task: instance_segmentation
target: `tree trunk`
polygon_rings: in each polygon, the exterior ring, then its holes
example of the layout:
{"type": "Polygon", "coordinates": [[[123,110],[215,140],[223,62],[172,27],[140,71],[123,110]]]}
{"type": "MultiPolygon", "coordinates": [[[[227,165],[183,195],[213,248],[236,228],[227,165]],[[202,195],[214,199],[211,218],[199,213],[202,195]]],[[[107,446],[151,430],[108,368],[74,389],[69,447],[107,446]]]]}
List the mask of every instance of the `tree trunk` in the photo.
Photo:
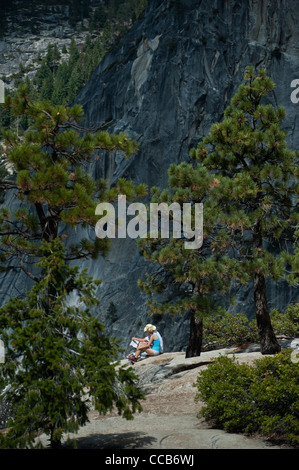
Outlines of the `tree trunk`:
{"type": "MultiPolygon", "coordinates": [[[[277,340],[273,330],[270,318],[266,295],[266,284],[264,275],[259,272],[255,272],[253,280],[254,288],[254,297],[256,316],[258,331],[260,340],[261,354],[274,354],[280,352],[281,348],[277,340]]],[[[262,231],[261,226],[261,221],[258,221],[253,231],[253,237],[254,247],[257,249],[262,249],[263,245],[262,231]]]]}
{"type": "Polygon", "coordinates": [[[42,230],[42,238],[48,242],[52,241],[57,237],[58,233],[58,214],[53,208],[49,207],[48,209],[49,215],[45,216],[44,210],[41,203],[35,203],[35,207],[38,215],[42,230]]]}
{"type": "Polygon", "coordinates": [[[263,275],[259,273],[255,273],[254,278],[254,296],[256,315],[257,324],[260,341],[261,353],[265,355],[268,354],[274,354],[280,352],[281,348],[277,340],[273,330],[268,309],[266,295],[266,286],[265,279],[263,275]]]}
{"type": "Polygon", "coordinates": [[[186,358],[200,356],[201,352],[203,332],[203,323],[202,319],[195,316],[195,311],[191,309],[190,328],[190,334],[188,346],[186,352],[186,358]]]}

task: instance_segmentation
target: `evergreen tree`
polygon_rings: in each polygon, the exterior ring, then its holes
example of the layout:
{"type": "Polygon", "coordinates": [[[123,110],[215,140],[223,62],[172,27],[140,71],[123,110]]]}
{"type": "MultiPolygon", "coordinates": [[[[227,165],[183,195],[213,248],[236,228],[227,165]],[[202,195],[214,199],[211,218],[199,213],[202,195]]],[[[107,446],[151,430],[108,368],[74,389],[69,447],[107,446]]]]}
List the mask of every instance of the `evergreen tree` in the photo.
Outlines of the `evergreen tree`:
{"type": "Polygon", "coordinates": [[[88,164],[96,152],[119,150],[129,157],[136,149],[138,145],[124,134],[116,135],[85,129],[79,124],[83,117],[82,108],[78,105],[68,108],[52,105],[48,102],[31,102],[24,86],[14,98],[6,97],[6,106],[14,116],[26,116],[30,122],[29,128],[23,133],[21,128],[17,134],[11,130],[3,132],[3,150],[7,162],[13,167],[14,175],[0,179],[0,187],[4,195],[12,191],[21,203],[17,210],[2,206],[0,213],[0,231],[1,241],[0,252],[1,272],[21,269],[33,282],[33,289],[22,297],[12,299],[0,309],[0,335],[4,339],[7,353],[5,366],[1,370],[0,386],[6,387],[6,398],[12,407],[11,429],[5,437],[0,436],[2,447],[18,447],[31,446],[40,429],[49,434],[52,447],[59,445],[64,432],[77,430],[87,419],[88,403],[84,388],[89,388],[88,394],[93,396],[96,409],[104,413],[115,405],[123,416],[130,419],[133,412],[140,408],[139,400],[143,395],[135,388],[134,375],[121,369],[117,370],[110,363],[118,357],[119,349],[113,340],[109,341],[102,333],[103,326],[89,314],[89,308],[96,302],[93,282],[83,273],[79,275],[78,268],[70,268],[67,263],[72,260],[95,257],[100,253],[105,253],[109,246],[107,239],[89,238],[77,240],[76,244],[63,248],[64,241],[69,235],[69,230],[78,227],[95,227],[98,218],[95,214],[96,205],[101,201],[114,200],[120,192],[130,198],[144,195],[145,189],[144,184],[137,187],[122,178],[115,187],[108,189],[105,180],[94,181],[88,171],[88,164]],[[83,303],[81,308],[70,307],[67,296],[76,292],[83,303]]]}
{"type": "Polygon", "coordinates": [[[54,80],[53,89],[51,100],[54,105],[67,105],[67,86],[69,79],[69,70],[68,66],[64,60],[59,66],[54,80]]]}
{"type": "Polygon", "coordinates": [[[47,57],[45,57],[42,61],[41,66],[38,70],[34,78],[34,83],[36,86],[38,91],[40,91],[42,87],[45,80],[49,79],[53,79],[51,70],[47,62],[47,57]]]}
{"type": "Polygon", "coordinates": [[[145,396],[136,386],[136,378],[131,370],[123,367],[117,368],[118,363],[111,364],[118,359],[119,348],[115,340],[107,337],[103,332],[104,327],[90,312],[90,308],[98,302],[95,295],[96,282],[89,278],[84,271],[80,273],[77,267],[71,267],[66,264],[62,243],[58,238],[49,243],[43,241],[41,249],[43,255],[39,264],[43,278],[22,299],[12,298],[0,311],[0,336],[4,339],[6,349],[5,362],[0,369],[0,387],[6,390],[5,397],[11,408],[11,418],[8,424],[9,430],[5,435],[0,434],[0,448],[15,448],[33,447],[37,445],[35,440],[41,431],[49,435],[51,448],[60,447],[63,435],[68,432],[75,432],[88,421],[88,413],[92,404],[100,413],[104,414],[115,406],[120,414],[127,419],[133,419],[133,412],[142,410],[140,400],[145,396]],[[70,305],[68,298],[74,292],[78,299],[75,305],[70,305]]]}
{"type": "Polygon", "coordinates": [[[108,49],[108,46],[106,42],[105,44],[104,38],[102,41],[102,38],[97,38],[94,44],[91,57],[91,62],[90,67],[91,65],[91,71],[90,73],[95,69],[100,62],[101,60],[104,56],[108,49]]]}
{"type": "Polygon", "coordinates": [[[60,62],[61,56],[57,45],[56,42],[53,46],[53,44],[49,44],[46,57],[45,58],[46,63],[49,68],[52,72],[54,74],[57,69],[60,62]]]}
{"type": "MultiPolygon", "coordinates": [[[[215,216],[217,212],[213,201],[206,198],[210,188],[217,184],[217,180],[201,165],[194,166],[185,162],[178,165],[172,164],[169,169],[169,188],[161,191],[157,188],[152,188],[152,203],[167,203],[170,208],[173,201],[183,208],[184,203],[192,204],[191,218],[193,231],[200,220],[199,215],[195,213],[195,204],[204,201],[203,234],[203,245],[199,248],[185,248],[187,234],[183,233],[183,238],[161,238],[161,226],[158,237],[141,238],[138,242],[141,252],[147,260],[158,265],[156,269],[152,269],[147,275],[145,280],[139,280],[137,285],[149,295],[149,313],[153,315],[166,313],[172,315],[189,313],[190,319],[190,335],[185,357],[199,356],[201,352],[204,318],[214,314],[224,312],[224,307],[220,301],[221,297],[229,288],[231,274],[235,268],[235,261],[226,257],[221,258],[220,253],[215,252],[215,246],[220,242],[215,225],[215,216]]],[[[170,211],[171,219],[174,215],[170,211]]]]}
{"type": "Polygon", "coordinates": [[[84,48],[84,52],[90,53],[89,52],[92,50],[93,46],[92,40],[90,35],[87,35],[85,39],[84,48]]]}
{"type": "MultiPolygon", "coordinates": [[[[0,212],[0,233],[1,239],[0,260],[4,262],[3,270],[21,269],[35,282],[41,279],[32,273],[31,265],[38,260],[41,239],[50,242],[59,236],[63,238],[68,237],[68,231],[78,226],[86,227],[90,226],[94,227],[97,221],[94,208],[102,200],[112,200],[119,193],[133,197],[146,191],[143,184],[135,188],[132,183],[121,179],[113,189],[107,190],[105,180],[94,181],[88,170],[87,166],[95,152],[119,150],[128,156],[135,152],[138,145],[124,134],[116,135],[102,131],[90,132],[79,125],[83,116],[82,109],[78,104],[68,109],[60,105],[54,106],[46,102],[34,103],[30,101],[25,87],[14,99],[7,97],[6,105],[16,115],[24,115],[31,119],[32,124],[22,137],[11,131],[4,132],[3,137],[6,159],[12,166],[15,172],[14,179],[5,179],[0,181],[0,188],[5,192],[14,191],[19,200],[24,204],[14,212],[8,207],[3,207],[0,212]]],[[[70,246],[65,254],[67,260],[91,257],[106,251],[109,240],[92,239],[90,237],[70,246]]]]}
{"type": "Polygon", "coordinates": [[[111,45],[113,39],[112,28],[113,30],[111,23],[107,21],[104,26],[102,36],[102,43],[106,51],[107,50],[108,50],[111,45]]]}
{"type": "Polygon", "coordinates": [[[67,95],[67,101],[70,103],[75,99],[83,85],[82,69],[81,68],[79,63],[78,63],[73,67],[72,72],[70,78],[67,85],[68,94],[67,95]]]}
{"type": "Polygon", "coordinates": [[[80,55],[78,47],[74,38],[72,37],[69,49],[69,55],[70,53],[69,61],[69,65],[70,73],[71,73],[74,66],[78,60],[80,55]]]}
{"type": "MultiPolygon", "coordinates": [[[[234,251],[239,266],[234,275],[235,279],[241,279],[253,282],[254,302],[262,354],[271,354],[279,351],[280,347],[274,334],[269,315],[266,292],[266,278],[277,281],[288,276],[288,269],[299,264],[294,259],[296,252],[292,254],[291,246],[298,217],[295,212],[298,192],[298,153],[286,148],[286,133],[281,127],[286,111],[280,107],[276,109],[270,104],[262,104],[262,100],[273,90],[274,84],[264,69],[257,72],[250,65],[245,72],[245,83],[241,84],[238,91],[225,111],[223,120],[213,125],[210,132],[190,155],[199,162],[219,180],[219,184],[210,191],[210,197],[215,201],[218,215],[217,222],[222,235],[221,245],[234,251]]],[[[288,278],[294,281],[294,275],[288,278]]]]}
{"type": "Polygon", "coordinates": [[[40,91],[40,99],[43,100],[51,100],[54,89],[53,82],[53,76],[51,72],[43,81],[40,91]]]}

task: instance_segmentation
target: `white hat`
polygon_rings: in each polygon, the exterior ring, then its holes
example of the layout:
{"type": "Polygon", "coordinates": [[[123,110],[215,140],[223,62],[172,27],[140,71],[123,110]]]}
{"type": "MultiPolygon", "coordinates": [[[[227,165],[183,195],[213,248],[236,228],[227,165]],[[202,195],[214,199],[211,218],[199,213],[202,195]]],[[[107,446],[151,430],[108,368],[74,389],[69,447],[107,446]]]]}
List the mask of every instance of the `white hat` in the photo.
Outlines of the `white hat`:
{"type": "Polygon", "coordinates": [[[144,331],[150,330],[154,330],[152,331],[156,330],[156,327],[155,326],[151,324],[147,324],[144,329],[144,331]]]}

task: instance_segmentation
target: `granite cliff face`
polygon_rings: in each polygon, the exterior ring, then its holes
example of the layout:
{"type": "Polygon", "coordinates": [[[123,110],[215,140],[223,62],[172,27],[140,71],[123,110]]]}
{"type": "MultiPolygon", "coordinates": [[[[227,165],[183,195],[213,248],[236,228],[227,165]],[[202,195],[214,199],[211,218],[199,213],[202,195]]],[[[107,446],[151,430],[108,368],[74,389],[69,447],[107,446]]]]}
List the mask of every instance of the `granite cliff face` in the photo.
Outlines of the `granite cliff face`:
{"type": "MultiPolygon", "coordinates": [[[[291,81],[299,77],[299,52],[298,29],[299,13],[295,0],[276,1],[200,0],[152,0],[142,20],[138,22],[115,48],[104,58],[76,100],[84,106],[86,125],[93,126],[108,122],[110,132],[126,132],[140,143],[140,153],[128,161],[117,154],[94,161],[90,167],[95,177],[104,176],[113,184],[121,176],[132,180],[162,187],[167,186],[167,171],[171,162],[178,163],[188,159],[189,149],[208,133],[211,124],[221,118],[224,110],[242,80],[246,65],[264,66],[277,85],[271,99],[274,105],[283,105],[288,113],[284,123],[288,136],[288,143],[291,149],[299,148],[298,118],[299,106],[291,102],[291,81]]],[[[137,281],[151,268],[139,254],[134,241],[115,239],[108,258],[84,263],[94,278],[104,280],[98,291],[100,303],[99,310],[95,312],[107,326],[107,332],[122,340],[121,345],[126,348],[132,335],[142,334],[144,324],[154,321],[147,316],[146,297],[137,287],[137,281]]],[[[189,333],[189,321],[187,316],[179,317],[172,319],[166,317],[154,319],[165,339],[166,351],[178,351],[186,349],[189,333]]],[[[296,301],[296,292],[282,283],[268,286],[269,306],[284,309],[290,301],[296,301]]],[[[253,295],[250,286],[237,293],[237,304],[234,311],[242,311],[252,318],[254,314],[253,295]]],[[[13,293],[10,287],[14,280],[8,275],[2,283],[2,290],[13,293]]],[[[78,236],[79,232],[71,234],[70,240],[78,236]]],[[[15,281],[21,283],[19,276],[15,281]]]]}

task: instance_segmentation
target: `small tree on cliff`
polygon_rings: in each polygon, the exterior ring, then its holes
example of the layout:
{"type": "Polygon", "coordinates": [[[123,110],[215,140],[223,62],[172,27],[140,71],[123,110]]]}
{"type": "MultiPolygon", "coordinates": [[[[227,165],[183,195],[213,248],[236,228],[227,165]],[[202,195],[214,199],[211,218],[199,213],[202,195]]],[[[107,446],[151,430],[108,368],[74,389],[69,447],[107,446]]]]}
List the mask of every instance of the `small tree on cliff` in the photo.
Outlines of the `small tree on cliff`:
{"type": "MultiPolygon", "coordinates": [[[[280,128],[286,112],[280,107],[275,110],[271,104],[262,104],[262,100],[274,89],[274,83],[266,74],[266,70],[259,70],[256,74],[253,67],[248,67],[245,72],[245,83],[241,84],[238,91],[225,111],[223,120],[213,125],[209,134],[191,153],[192,157],[215,175],[219,182],[210,193],[209,197],[213,199],[217,208],[217,224],[223,235],[223,246],[234,250],[239,267],[235,274],[235,279],[246,274],[249,281],[253,281],[254,302],[262,354],[270,354],[278,352],[280,348],[272,329],[267,302],[266,289],[266,277],[275,281],[288,276],[288,269],[296,264],[294,257],[288,250],[292,242],[296,224],[296,194],[298,194],[298,153],[287,148],[285,131],[280,128]]],[[[288,279],[295,281],[295,277],[291,274],[288,279]]]]}
{"type": "Polygon", "coordinates": [[[142,409],[140,404],[143,394],[136,386],[136,378],[131,369],[121,367],[117,369],[112,362],[117,360],[119,349],[115,340],[107,337],[103,332],[104,326],[88,311],[97,301],[95,294],[96,283],[76,267],[71,267],[66,264],[62,242],[57,239],[51,242],[42,242],[41,250],[43,254],[40,263],[42,278],[23,299],[13,298],[0,311],[0,335],[5,344],[5,363],[0,366],[0,387],[6,389],[5,398],[10,404],[12,417],[8,423],[8,432],[4,435],[0,434],[0,448],[19,448],[35,446],[38,433],[43,432],[49,435],[51,448],[60,447],[63,434],[76,431],[88,421],[88,412],[92,404],[99,412],[104,414],[115,406],[123,417],[131,420],[134,412],[142,409]],[[69,295],[77,295],[77,302],[73,306],[69,301],[69,295]]]}

